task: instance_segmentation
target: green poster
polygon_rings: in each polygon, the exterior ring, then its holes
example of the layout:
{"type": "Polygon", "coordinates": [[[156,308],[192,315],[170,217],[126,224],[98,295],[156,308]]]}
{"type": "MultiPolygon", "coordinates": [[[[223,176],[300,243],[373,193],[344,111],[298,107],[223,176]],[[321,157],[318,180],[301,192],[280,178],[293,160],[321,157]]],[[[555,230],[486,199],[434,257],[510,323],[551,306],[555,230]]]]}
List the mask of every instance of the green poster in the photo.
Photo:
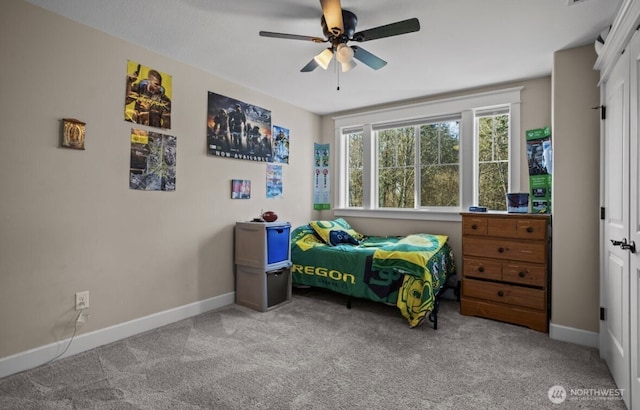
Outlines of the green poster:
{"type": "Polygon", "coordinates": [[[544,128],[534,129],[526,131],[527,148],[527,153],[529,173],[531,205],[531,213],[551,213],[552,163],[551,133],[549,126],[544,128]]]}

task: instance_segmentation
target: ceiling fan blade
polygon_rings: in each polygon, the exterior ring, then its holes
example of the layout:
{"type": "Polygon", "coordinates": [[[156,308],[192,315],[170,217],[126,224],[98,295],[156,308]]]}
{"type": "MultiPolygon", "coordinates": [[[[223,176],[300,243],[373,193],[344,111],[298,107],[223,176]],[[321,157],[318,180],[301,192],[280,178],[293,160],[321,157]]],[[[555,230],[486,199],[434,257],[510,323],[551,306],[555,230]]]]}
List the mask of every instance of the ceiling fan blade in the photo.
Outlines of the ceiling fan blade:
{"type": "Polygon", "coordinates": [[[360,42],[393,36],[419,31],[420,29],[420,24],[418,18],[414,18],[405,20],[361,31],[354,34],[352,40],[360,42]]]}
{"type": "Polygon", "coordinates": [[[360,61],[375,70],[377,70],[385,66],[387,62],[358,46],[352,46],[354,53],[354,58],[360,61]]]}
{"type": "Polygon", "coordinates": [[[300,71],[303,72],[310,72],[314,70],[319,66],[315,60],[316,59],[311,59],[309,63],[303,67],[300,71]]]}
{"type": "Polygon", "coordinates": [[[342,10],[340,0],[320,0],[320,2],[323,13],[324,18],[328,29],[333,35],[338,36],[344,32],[344,27],[343,23],[342,10]]]}
{"type": "Polygon", "coordinates": [[[265,31],[260,31],[259,34],[260,36],[267,37],[287,39],[301,40],[312,41],[318,43],[322,43],[328,41],[319,37],[299,35],[282,33],[273,32],[265,31]]]}

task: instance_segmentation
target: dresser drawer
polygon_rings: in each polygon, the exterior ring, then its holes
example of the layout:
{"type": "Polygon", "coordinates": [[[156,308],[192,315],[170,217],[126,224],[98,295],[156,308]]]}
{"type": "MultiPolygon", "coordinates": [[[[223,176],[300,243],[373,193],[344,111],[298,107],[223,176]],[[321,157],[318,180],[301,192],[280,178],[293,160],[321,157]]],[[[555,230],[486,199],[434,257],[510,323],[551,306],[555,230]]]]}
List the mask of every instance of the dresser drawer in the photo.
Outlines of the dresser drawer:
{"type": "Polygon", "coordinates": [[[464,277],[468,277],[488,280],[501,281],[517,284],[539,287],[546,287],[546,265],[538,265],[522,263],[501,262],[495,260],[463,257],[463,273],[464,277]]]}
{"type": "Polygon", "coordinates": [[[545,240],[547,237],[547,219],[518,219],[516,225],[516,237],[521,239],[540,240],[545,240]]]}
{"type": "Polygon", "coordinates": [[[480,238],[470,237],[463,237],[463,249],[464,255],[510,260],[529,262],[535,262],[546,261],[546,255],[547,247],[545,242],[518,241],[505,239],[480,238]]]}
{"type": "Polygon", "coordinates": [[[493,218],[488,221],[488,225],[487,230],[489,236],[494,236],[512,238],[516,237],[516,231],[517,221],[512,218],[493,218]]]}
{"type": "Polygon", "coordinates": [[[502,280],[502,263],[498,261],[470,258],[463,258],[463,273],[464,277],[472,277],[493,280],[502,280]]]}
{"type": "Polygon", "coordinates": [[[515,264],[506,262],[502,264],[502,280],[506,282],[541,287],[546,287],[546,265],[515,264]]]}
{"type": "Polygon", "coordinates": [[[487,235],[490,236],[536,240],[545,240],[547,233],[547,221],[544,219],[539,219],[523,218],[519,219],[513,218],[496,218],[487,220],[487,235]]]}
{"type": "Polygon", "coordinates": [[[487,236],[487,231],[488,220],[486,217],[464,216],[462,225],[463,235],[472,235],[487,236]]]}
{"type": "Polygon", "coordinates": [[[462,294],[466,297],[476,298],[481,299],[540,310],[545,310],[546,306],[546,292],[542,290],[504,284],[471,279],[465,279],[463,283],[462,294]]]}

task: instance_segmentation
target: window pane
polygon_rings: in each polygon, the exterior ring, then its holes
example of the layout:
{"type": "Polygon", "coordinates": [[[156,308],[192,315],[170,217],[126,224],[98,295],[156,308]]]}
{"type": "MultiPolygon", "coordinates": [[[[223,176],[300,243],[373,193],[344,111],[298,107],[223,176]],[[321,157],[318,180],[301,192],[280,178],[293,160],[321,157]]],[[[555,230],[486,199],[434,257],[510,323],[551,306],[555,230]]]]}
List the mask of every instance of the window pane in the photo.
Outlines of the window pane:
{"type": "Polygon", "coordinates": [[[479,192],[479,205],[491,210],[506,210],[506,198],[508,182],[508,162],[489,162],[485,163],[481,163],[479,167],[479,184],[481,188],[479,192]]]}
{"type": "Polygon", "coordinates": [[[445,206],[460,206],[459,144],[460,146],[459,121],[446,121],[438,123],[428,124],[420,126],[420,152],[421,174],[420,206],[424,207],[445,206]]]}
{"type": "Polygon", "coordinates": [[[415,208],[415,202],[414,196],[415,190],[415,127],[404,127],[392,129],[377,131],[378,149],[378,207],[404,208],[415,208]]]}
{"type": "Polygon", "coordinates": [[[445,165],[443,166],[433,166],[423,167],[421,178],[421,206],[459,206],[459,194],[460,190],[459,185],[460,178],[459,173],[459,166],[455,165],[445,165]]]}
{"type": "Polygon", "coordinates": [[[363,207],[363,140],[362,133],[353,133],[346,136],[347,140],[348,150],[348,207],[363,207]]]}
{"type": "Polygon", "coordinates": [[[491,210],[506,210],[506,194],[508,190],[509,172],[509,114],[477,117],[479,163],[478,174],[479,182],[478,205],[486,207],[491,210]]]}

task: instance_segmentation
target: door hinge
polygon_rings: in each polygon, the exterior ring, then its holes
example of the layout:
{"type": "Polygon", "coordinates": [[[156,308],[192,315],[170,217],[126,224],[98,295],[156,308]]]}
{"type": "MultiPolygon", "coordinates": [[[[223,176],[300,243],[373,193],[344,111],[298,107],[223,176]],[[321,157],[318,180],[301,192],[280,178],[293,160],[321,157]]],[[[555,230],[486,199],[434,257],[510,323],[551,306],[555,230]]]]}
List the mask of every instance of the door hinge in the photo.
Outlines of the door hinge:
{"type": "Polygon", "coordinates": [[[605,220],[605,207],[601,207],[600,210],[600,218],[601,220],[605,220]]]}
{"type": "Polygon", "coordinates": [[[604,321],[605,319],[605,309],[604,307],[600,307],[600,320],[604,321]]]}
{"type": "Polygon", "coordinates": [[[601,113],[601,120],[605,120],[606,118],[606,106],[602,105],[594,107],[591,108],[595,110],[598,109],[600,109],[601,113]]]}

